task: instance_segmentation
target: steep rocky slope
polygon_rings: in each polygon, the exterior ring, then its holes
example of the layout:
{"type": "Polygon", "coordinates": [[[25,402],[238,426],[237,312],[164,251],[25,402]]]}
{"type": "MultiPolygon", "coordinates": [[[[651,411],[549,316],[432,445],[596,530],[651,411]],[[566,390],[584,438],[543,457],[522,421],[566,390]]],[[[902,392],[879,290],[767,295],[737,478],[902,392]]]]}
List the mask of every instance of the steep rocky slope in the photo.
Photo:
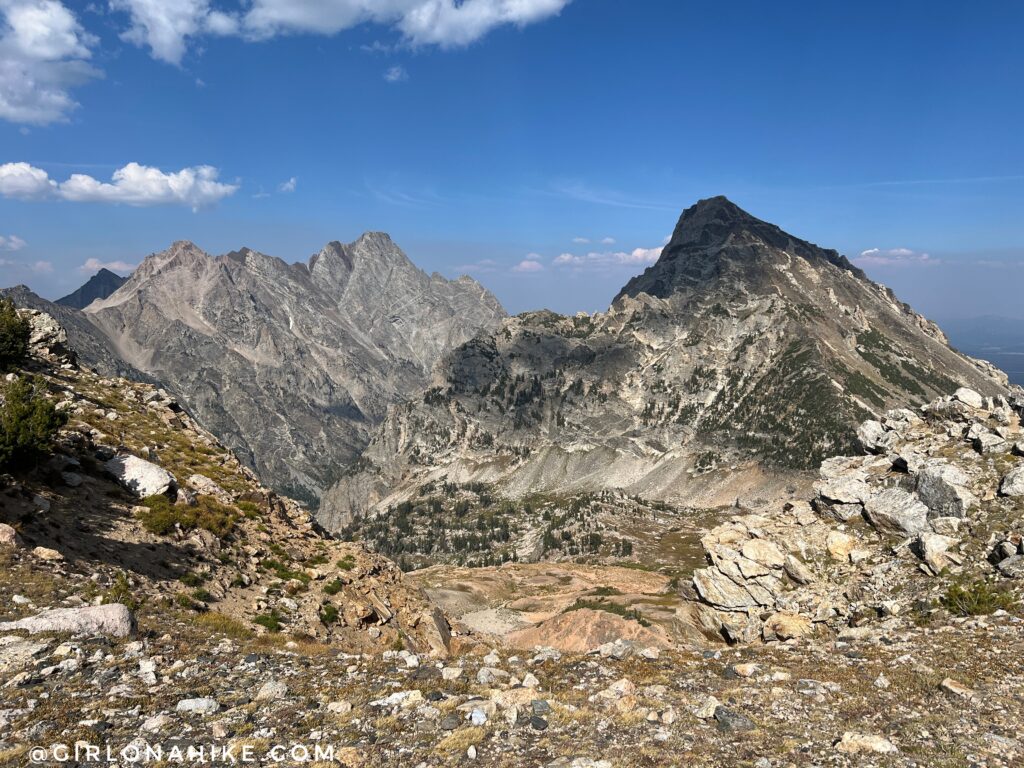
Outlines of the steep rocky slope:
{"type": "Polygon", "coordinates": [[[756,505],[794,490],[823,457],[856,448],[855,427],[863,419],[896,406],[915,406],[964,384],[990,395],[1006,392],[1006,378],[992,367],[952,351],[941,331],[837,254],[801,240],[747,214],[723,198],[711,198],[686,209],[658,262],[628,283],[607,312],[569,317],[541,311],[510,318],[497,330],[467,342],[442,361],[426,394],[392,410],[356,466],[324,497],[319,519],[337,531],[358,515],[378,513],[416,496],[422,486],[444,482],[493,484],[497,495],[515,498],[538,492],[591,492],[611,489],[692,506],[713,506],[741,500],[756,505]]]}
{"type": "Polygon", "coordinates": [[[21,528],[0,530],[0,765],[67,764],[77,745],[129,756],[142,749],[168,765],[183,762],[189,746],[206,749],[206,760],[260,765],[449,766],[580,768],[795,765],[1008,768],[1024,761],[1024,706],[1018,684],[1024,669],[1024,620],[1020,600],[1024,482],[1020,394],[1004,399],[962,390],[916,411],[893,410],[859,428],[869,453],[825,461],[813,500],[765,515],[741,514],[703,536],[707,565],[689,581],[633,569],[553,564],[480,569],[430,569],[413,577],[461,612],[474,633],[460,631],[446,659],[428,657],[431,621],[410,621],[402,608],[425,605],[407,577],[352,545],[321,541],[293,506],[258,487],[213,438],[187,422],[166,395],[146,386],[103,380],[69,366],[59,334],[39,345],[58,357],[32,368],[73,415],[56,461],[23,477],[3,477],[0,514],[21,528]],[[127,449],[146,444],[163,466],[189,479],[177,493],[208,513],[215,482],[240,515],[217,546],[203,528],[153,537],[140,534],[126,494],[93,469],[117,429],[127,449]],[[252,632],[251,611],[226,612],[236,591],[278,608],[291,635],[252,632]],[[348,623],[349,605],[367,605],[371,593],[399,611],[388,621],[372,607],[374,620],[348,623]],[[704,618],[708,634],[673,637],[666,613],[704,618]],[[283,560],[275,549],[340,557],[347,565],[283,560]],[[174,582],[155,573],[176,563],[189,570],[174,582]],[[336,630],[322,606],[335,600],[344,626],[336,630]],[[300,607],[309,601],[321,606],[318,629],[300,607]],[[120,606],[137,600],[134,617],[120,606]],[[227,571],[243,578],[225,587],[227,571]]]}
{"type": "Polygon", "coordinates": [[[106,298],[123,285],[127,279],[103,267],[83,285],[70,294],[56,300],[56,304],[77,309],[83,309],[95,300],[106,298]]]}
{"type": "Polygon", "coordinates": [[[327,539],[300,504],[261,485],[225,446],[190,417],[164,389],[123,379],[106,379],[76,366],[65,332],[48,315],[22,309],[32,324],[33,359],[6,379],[35,378],[44,393],[68,417],[51,458],[0,476],[0,538],[4,589],[41,589],[35,603],[4,600],[0,616],[13,620],[47,607],[126,602],[142,614],[174,610],[201,626],[219,627],[242,633],[291,633],[355,650],[386,648],[399,641],[424,653],[447,654],[448,630],[443,616],[393,563],[354,544],[327,539]]]}
{"type": "Polygon", "coordinates": [[[349,245],[332,242],[306,264],[293,264],[247,249],[214,258],[186,241],[147,258],[118,291],[88,306],[84,315],[60,318],[84,345],[80,352],[86,364],[94,365],[90,324],[125,364],[162,383],[269,485],[312,502],[345,465],[357,457],[388,406],[422,390],[433,362],[447,351],[500,321],[505,314],[494,297],[469,277],[453,281],[419,271],[386,235],[374,232],[349,245]]]}

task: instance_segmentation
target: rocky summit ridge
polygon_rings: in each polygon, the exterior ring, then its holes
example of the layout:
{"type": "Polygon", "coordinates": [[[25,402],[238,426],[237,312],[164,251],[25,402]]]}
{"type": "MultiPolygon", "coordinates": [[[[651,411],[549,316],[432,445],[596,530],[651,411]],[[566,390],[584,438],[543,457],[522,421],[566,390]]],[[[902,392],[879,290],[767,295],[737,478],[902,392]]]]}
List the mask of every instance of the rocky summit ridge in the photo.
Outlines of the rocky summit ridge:
{"type": "Polygon", "coordinates": [[[340,530],[356,517],[380,517],[437,483],[488,484],[496,496],[521,500],[535,493],[592,493],[610,490],[693,507],[765,501],[801,486],[824,457],[856,449],[856,425],[893,407],[915,407],[964,385],[989,395],[1007,393],[1007,378],[993,367],[952,350],[938,326],[919,315],[837,253],[822,249],[755,218],[724,198],[711,198],[686,209],[658,262],[629,282],[606,312],[570,317],[537,311],[506,319],[499,328],[471,339],[439,361],[428,391],[392,408],[356,464],[324,496],[319,518],[331,530],[340,530]]]}

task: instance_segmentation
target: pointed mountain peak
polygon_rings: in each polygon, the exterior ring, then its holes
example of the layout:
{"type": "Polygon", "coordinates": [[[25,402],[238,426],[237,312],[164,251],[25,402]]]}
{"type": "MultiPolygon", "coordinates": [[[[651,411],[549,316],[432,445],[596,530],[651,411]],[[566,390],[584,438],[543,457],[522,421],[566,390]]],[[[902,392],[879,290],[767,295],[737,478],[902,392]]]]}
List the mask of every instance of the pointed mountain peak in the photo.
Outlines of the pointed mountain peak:
{"type": "Polygon", "coordinates": [[[701,200],[684,210],[669,241],[657,262],[643,273],[629,281],[616,298],[644,293],[664,299],[682,290],[693,290],[731,269],[749,276],[751,285],[769,289],[770,281],[764,279],[763,269],[771,265],[783,265],[795,256],[817,266],[831,265],[866,280],[866,275],[835,250],[825,249],[787,233],[777,226],[759,219],[743,210],[723,195],[701,200]]]}
{"type": "Polygon", "coordinates": [[[79,309],[83,309],[95,300],[107,298],[128,280],[106,268],[102,268],[83,285],[72,293],[59,299],[55,303],[79,309]]]}
{"type": "Polygon", "coordinates": [[[763,238],[767,235],[768,239],[777,240],[779,235],[787,236],[776,226],[760,220],[748,213],[724,196],[717,196],[701,200],[683,212],[677,224],[668,247],[679,245],[694,245],[711,246],[726,242],[730,236],[747,233],[763,238]]]}

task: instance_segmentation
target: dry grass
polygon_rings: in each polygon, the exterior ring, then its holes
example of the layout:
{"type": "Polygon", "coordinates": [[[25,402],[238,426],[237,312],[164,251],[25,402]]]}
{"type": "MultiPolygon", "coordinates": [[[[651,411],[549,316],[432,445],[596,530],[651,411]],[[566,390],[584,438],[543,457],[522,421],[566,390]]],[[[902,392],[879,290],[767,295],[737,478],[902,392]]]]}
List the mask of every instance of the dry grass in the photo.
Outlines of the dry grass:
{"type": "Polygon", "coordinates": [[[465,752],[470,747],[481,743],[488,734],[483,727],[465,727],[452,732],[440,740],[434,747],[435,751],[442,753],[456,753],[465,752]]]}

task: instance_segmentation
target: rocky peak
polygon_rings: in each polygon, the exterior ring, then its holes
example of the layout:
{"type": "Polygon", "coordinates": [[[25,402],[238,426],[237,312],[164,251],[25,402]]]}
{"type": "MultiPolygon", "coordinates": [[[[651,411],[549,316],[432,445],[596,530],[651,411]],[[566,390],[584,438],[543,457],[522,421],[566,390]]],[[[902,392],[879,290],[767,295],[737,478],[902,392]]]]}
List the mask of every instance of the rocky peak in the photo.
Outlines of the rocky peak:
{"type": "MultiPolygon", "coordinates": [[[[833,265],[862,279],[867,279],[863,272],[835,250],[825,249],[787,233],[777,226],[754,217],[722,195],[702,200],[682,212],[672,236],[657,263],[629,281],[616,298],[635,296],[642,292],[665,299],[681,289],[731,270],[757,275],[763,267],[786,263],[796,256],[815,266],[833,265]]],[[[763,280],[751,280],[754,287],[770,288],[763,280]]]]}

